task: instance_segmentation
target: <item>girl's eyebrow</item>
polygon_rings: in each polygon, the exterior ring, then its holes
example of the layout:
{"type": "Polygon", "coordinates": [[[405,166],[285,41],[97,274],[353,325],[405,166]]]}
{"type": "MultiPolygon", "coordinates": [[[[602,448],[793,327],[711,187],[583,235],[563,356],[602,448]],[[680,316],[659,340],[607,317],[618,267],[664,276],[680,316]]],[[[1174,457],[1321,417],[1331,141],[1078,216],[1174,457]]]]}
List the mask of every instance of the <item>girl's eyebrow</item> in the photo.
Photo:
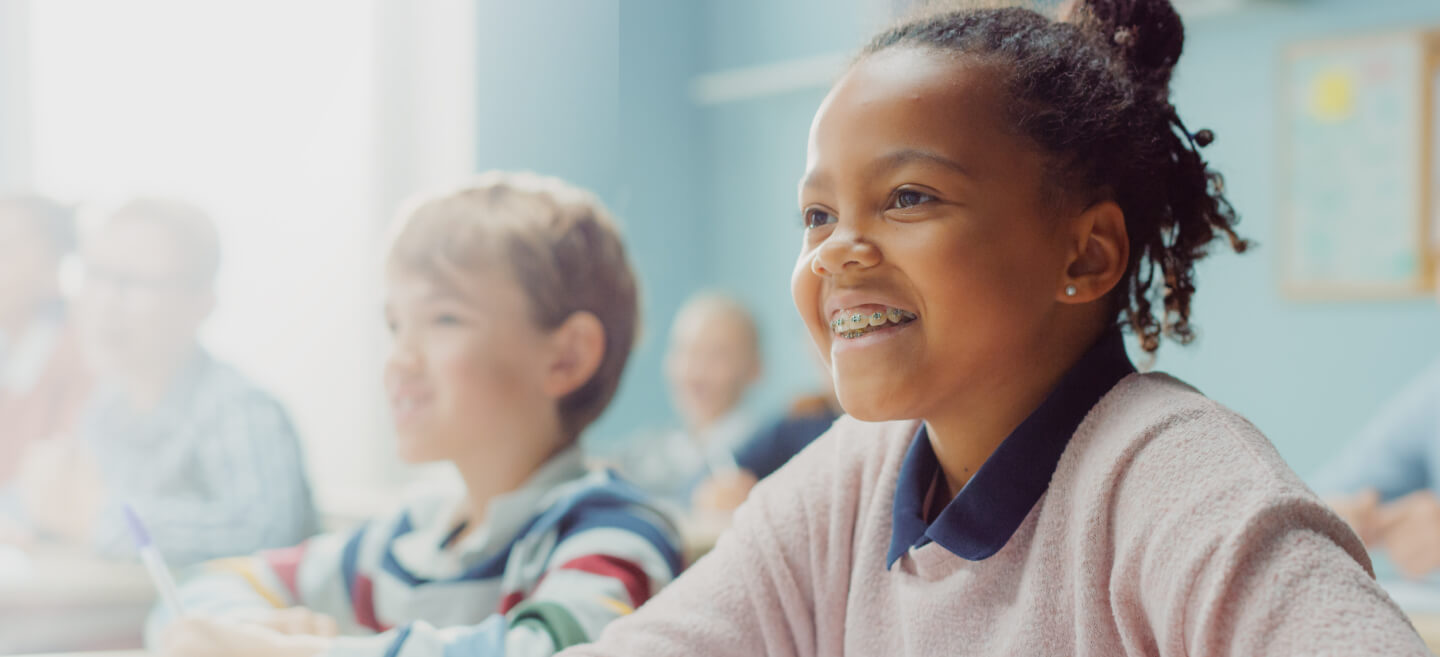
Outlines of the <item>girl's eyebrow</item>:
{"type": "MultiPolygon", "coordinates": [[[[975,176],[966,167],[955,160],[930,150],[919,148],[906,148],[891,152],[878,158],[868,166],[868,175],[872,176],[899,168],[905,165],[916,162],[936,164],[973,180],[975,176]]],[[[801,192],[807,189],[825,190],[830,188],[830,180],[824,171],[810,170],[800,179],[798,187],[801,192]]]]}
{"type": "Polygon", "coordinates": [[[907,148],[894,151],[879,158],[870,166],[872,174],[895,169],[914,162],[926,162],[940,165],[968,178],[974,178],[973,174],[963,165],[952,159],[930,150],[918,148],[907,148]]]}

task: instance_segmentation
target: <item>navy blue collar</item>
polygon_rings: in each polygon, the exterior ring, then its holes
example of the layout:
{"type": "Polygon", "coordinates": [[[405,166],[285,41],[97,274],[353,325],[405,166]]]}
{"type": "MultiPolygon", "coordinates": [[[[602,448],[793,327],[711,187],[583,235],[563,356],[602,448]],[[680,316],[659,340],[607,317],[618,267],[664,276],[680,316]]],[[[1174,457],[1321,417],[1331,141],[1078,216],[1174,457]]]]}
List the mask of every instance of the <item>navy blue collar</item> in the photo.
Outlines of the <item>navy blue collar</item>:
{"type": "Polygon", "coordinates": [[[1069,439],[1092,407],[1119,381],[1135,370],[1125,351],[1124,342],[1118,330],[1107,331],[1095,345],[1069,370],[1040,406],[1005,439],[956,496],[928,526],[925,521],[926,501],[939,467],[924,425],[918,432],[901,466],[893,506],[893,535],[886,563],[889,568],[912,547],[919,547],[933,541],[959,557],[973,561],[984,560],[1002,549],[1045,491],[1069,439]]]}

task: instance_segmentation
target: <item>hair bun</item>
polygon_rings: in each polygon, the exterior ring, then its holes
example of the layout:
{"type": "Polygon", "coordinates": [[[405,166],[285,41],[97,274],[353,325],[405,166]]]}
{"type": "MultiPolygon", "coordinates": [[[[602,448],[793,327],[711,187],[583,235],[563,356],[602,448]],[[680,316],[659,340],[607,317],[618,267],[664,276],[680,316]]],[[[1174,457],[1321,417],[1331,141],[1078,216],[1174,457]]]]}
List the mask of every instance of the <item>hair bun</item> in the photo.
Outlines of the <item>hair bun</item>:
{"type": "Polygon", "coordinates": [[[1167,96],[1171,75],[1183,49],[1184,31],[1181,19],[1169,0],[1074,0],[1063,19],[1090,31],[1106,43],[1122,57],[1136,82],[1154,89],[1162,97],[1167,96]]]}

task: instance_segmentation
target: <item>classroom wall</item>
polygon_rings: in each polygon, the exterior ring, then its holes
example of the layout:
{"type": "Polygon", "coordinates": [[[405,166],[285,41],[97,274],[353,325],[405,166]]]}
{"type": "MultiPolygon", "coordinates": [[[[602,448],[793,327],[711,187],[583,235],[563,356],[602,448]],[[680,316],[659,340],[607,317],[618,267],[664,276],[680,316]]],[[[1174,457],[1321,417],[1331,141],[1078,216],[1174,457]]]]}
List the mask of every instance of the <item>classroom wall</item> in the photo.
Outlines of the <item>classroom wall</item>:
{"type": "Polygon", "coordinates": [[[1246,256],[1220,255],[1201,267],[1195,313],[1203,332],[1198,344],[1188,349],[1164,349],[1158,365],[1183,377],[1213,397],[1239,410],[1269,435],[1296,470],[1308,476],[1357,433],[1388,398],[1440,354],[1440,309],[1434,299],[1358,302],[1302,302],[1283,298],[1278,291],[1277,271],[1281,245],[1276,188],[1280,171],[1276,133],[1280,53],[1293,41],[1415,26],[1440,26],[1440,4],[1430,0],[1315,0],[1282,4],[1262,3],[1243,11],[1193,21],[1175,85],[1176,103],[1191,128],[1211,127],[1218,139],[1207,151],[1213,165],[1225,174],[1232,201],[1243,216],[1242,231],[1262,244],[1246,256]]]}
{"type": "MultiPolygon", "coordinates": [[[[1175,79],[1175,101],[1191,128],[1211,127],[1219,138],[1206,154],[1226,176],[1231,199],[1243,216],[1242,231],[1261,245],[1242,258],[1221,250],[1199,270],[1194,314],[1201,335],[1191,347],[1163,346],[1156,367],[1188,380],[1210,396],[1240,411],[1267,433],[1296,470],[1307,475],[1356,433],[1380,404],[1440,353],[1440,310],[1431,298],[1380,302],[1298,302],[1282,298],[1278,290],[1276,90],[1281,49],[1293,40],[1420,24],[1440,25],[1440,4],[1430,0],[1311,0],[1303,2],[1258,2],[1236,11],[1189,19],[1187,49],[1175,79]]],[[[709,168],[705,189],[717,232],[709,250],[715,278],[761,312],[770,375],[753,404],[771,407],[814,381],[800,323],[788,299],[788,276],[800,243],[794,184],[803,169],[805,132],[825,89],[812,85],[764,97],[700,107],[709,168]]],[[[856,50],[876,23],[874,10],[865,0],[771,3],[760,0],[711,0],[706,3],[706,73],[856,50]]]]}
{"type": "Polygon", "coordinates": [[[478,14],[479,81],[477,168],[530,169],[564,178],[595,191],[621,220],[642,285],[643,332],[615,402],[590,433],[589,440],[612,442],[642,427],[663,426],[672,420],[660,374],[665,329],[684,296],[704,279],[706,261],[697,195],[699,183],[698,118],[689,106],[685,85],[698,66],[698,14],[693,4],[651,0],[553,0],[540,3],[482,0],[478,14]]]}

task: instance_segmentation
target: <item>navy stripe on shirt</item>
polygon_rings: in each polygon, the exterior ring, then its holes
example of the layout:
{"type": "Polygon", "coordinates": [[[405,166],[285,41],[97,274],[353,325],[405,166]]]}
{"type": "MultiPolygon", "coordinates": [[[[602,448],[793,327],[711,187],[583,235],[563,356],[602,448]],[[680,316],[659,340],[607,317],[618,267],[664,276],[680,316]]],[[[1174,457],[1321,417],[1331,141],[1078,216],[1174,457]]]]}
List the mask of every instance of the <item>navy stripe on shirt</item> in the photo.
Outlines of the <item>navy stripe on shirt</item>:
{"type": "Polygon", "coordinates": [[[365,533],[364,527],[354,532],[346,543],[342,554],[341,569],[347,600],[354,601],[353,589],[357,572],[359,549],[365,533]]]}

